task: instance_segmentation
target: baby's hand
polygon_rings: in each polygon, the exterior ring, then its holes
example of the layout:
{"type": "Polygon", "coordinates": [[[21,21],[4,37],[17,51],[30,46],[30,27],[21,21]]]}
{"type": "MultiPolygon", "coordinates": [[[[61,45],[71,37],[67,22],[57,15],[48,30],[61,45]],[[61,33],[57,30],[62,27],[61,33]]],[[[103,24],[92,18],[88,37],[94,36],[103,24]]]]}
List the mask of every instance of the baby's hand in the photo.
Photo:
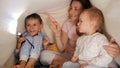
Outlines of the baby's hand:
{"type": "Polygon", "coordinates": [[[78,60],[78,58],[74,56],[73,56],[71,60],[73,62],[77,62],[78,60]]]}
{"type": "Polygon", "coordinates": [[[43,40],[43,45],[44,49],[47,49],[49,43],[49,39],[46,35],[43,40]]]}

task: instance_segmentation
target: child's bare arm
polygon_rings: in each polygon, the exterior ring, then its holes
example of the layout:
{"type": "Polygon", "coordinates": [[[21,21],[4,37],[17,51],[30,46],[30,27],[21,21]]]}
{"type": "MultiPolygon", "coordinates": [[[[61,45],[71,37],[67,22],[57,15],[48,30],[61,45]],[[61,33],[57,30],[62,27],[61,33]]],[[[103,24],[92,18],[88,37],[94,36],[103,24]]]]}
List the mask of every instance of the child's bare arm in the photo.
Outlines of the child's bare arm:
{"type": "Polygon", "coordinates": [[[26,68],[34,68],[34,67],[36,60],[34,58],[30,58],[25,67],[26,68]]]}
{"type": "Polygon", "coordinates": [[[52,17],[49,13],[48,15],[49,19],[52,21],[51,26],[50,26],[52,31],[54,34],[56,43],[58,48],[60,52],[63,52],[65,49],[67,45],[68,38],[66,33],[63,31],[62,30],[59,24],[54,18],[55,17],[52,17]]]}

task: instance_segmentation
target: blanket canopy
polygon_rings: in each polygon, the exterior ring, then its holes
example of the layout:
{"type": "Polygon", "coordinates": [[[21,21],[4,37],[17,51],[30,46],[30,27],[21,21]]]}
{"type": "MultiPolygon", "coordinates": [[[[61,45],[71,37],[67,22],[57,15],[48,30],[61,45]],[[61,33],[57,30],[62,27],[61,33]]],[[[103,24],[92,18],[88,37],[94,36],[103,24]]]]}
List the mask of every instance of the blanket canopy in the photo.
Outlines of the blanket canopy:
{"type": "MultiPolygon", "coordinates": [[[[58,22],[61,26],[67,18],[68,12],[68,8],[71,0],[0,0],[0,33],[1,31],[0,36],[0,68],[3,67],[12,65],[13,62],[14,64],[14,58],[12,58],[10,57],[14,57],[13,54],[16,44],[16,33],[19,32],[24,32],[24,18],[28,15],[32,13],[37,13],[41,15],[44,25],[43,31],[47,34],[50,39],[50,42],[54,42],[53,35],[49,27],[50,23],[50,21],[47,17],[47,13],[50,13],[58,22]]],[[[120,45],[120,18],[120,0],[90,0],[93,5],[98,8],[103,12],[105,18],[105,22],[107,30],[112,37],[114,37],[118,44],[120,45]]],[[[120,64],[120,57],[116,59],[119,64],[120,64]]]]}

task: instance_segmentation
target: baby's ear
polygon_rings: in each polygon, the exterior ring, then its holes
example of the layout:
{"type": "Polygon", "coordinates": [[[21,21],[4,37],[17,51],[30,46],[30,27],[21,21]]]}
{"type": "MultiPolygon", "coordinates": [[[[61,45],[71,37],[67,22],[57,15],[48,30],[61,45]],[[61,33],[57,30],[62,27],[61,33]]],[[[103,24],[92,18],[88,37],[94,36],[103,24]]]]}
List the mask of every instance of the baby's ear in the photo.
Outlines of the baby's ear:
{"type": "Polygon", "coordinates": [[[91,20],[90,22],[91,26],[92,26],[96,27],[97,25],[97,21],[95,20],[91,20]]]}

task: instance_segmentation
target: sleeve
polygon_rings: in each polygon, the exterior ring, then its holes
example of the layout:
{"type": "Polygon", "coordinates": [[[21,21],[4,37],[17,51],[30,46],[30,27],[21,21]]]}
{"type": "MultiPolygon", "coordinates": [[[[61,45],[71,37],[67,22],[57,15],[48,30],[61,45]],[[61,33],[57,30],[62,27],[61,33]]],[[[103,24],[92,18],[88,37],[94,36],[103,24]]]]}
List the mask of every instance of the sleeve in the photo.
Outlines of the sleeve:
{"type": "Polygon", "coordinates": [[[100,46],[100,52],[98,56],[93,59],[92,59],[90,64],[91,64],[102,67],[108,67],[108,64],[112,61],[112,57],[108,55],[108,53],[104,50],[103,46],[106,45],[108,45],[108,41],[106,37],[102,36],[104,37],[97,39],[95,40],[99,43],[96,45],[100,46]]]}
{"type": "Polygon", "coordinates": [[[19,57],[20,49],[16,49],[14,50],[15,58],[19,59],[19,57]]]}
{"type": "Polygon", "coordinates": [[[80,40],[80,38],[78,38],[76,44],[75,53],[74,51],[74,56],[79,57],[79,52],[80,48],[79,50],[80,46],[80,42],[79,44],[80,40]]]}
{"type": "Polygon", "coordinates": [[[40,53],[42,49],[42,37],[40,36],[35,36],[34,39],[34,43],[33,41],[34,48],[31,49],[30,57],[37,59],[40,55],[40,53]]]}
{"type": "Polygon", "coordinates": [[[20,57],[20,61],[21,60],[27,61],[29,57],[29,53],[31,48],[31,46],[28,41],[25,41],[22,45],[22,46],[20,50],[20,55],[19,53],[20,57]]]}

